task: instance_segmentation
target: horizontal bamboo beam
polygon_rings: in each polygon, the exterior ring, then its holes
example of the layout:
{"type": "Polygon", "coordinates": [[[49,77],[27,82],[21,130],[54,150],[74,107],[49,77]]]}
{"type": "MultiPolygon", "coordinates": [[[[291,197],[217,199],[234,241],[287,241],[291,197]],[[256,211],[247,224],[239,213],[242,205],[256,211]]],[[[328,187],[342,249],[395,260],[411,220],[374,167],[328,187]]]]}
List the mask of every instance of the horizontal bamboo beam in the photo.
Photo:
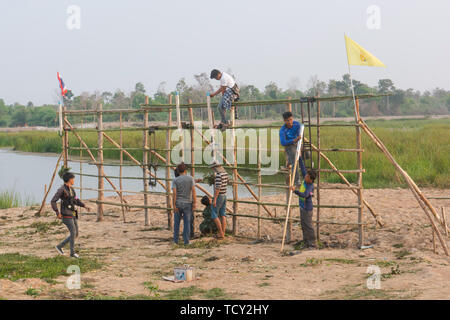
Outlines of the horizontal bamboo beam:
{"type": "MultiPolygon", "coordinates": [[[[168,209],[166,207],[156,206],[134,205],[128,205],[116,202],[103,201],[95,200],[85,200],[93,203],[100,203],[108,205],[117,206],[124,206],[132,208],[151,209],[155,209],[164,211],[168,209]]],[[[251,215],[243,214],[238,214],[230,213],[226,215],[233,216],[244,217],[249,218],[267,220],[278,221],[282,221],[286,218],[282,217],[267,217],[259,216],[261,217],[251,215]]],[[[356,226],[359,225],[366,225],[368,224],[349,223],[345,223],[330,221],[311,221],[314,223],[340,225],[356,226]]],[[[296,218],[291,218],[295,222],[300,222],[300,219],[296,218]]],[[[203,212],[203,210],[195,210],[195,212],[203,212]]]]}

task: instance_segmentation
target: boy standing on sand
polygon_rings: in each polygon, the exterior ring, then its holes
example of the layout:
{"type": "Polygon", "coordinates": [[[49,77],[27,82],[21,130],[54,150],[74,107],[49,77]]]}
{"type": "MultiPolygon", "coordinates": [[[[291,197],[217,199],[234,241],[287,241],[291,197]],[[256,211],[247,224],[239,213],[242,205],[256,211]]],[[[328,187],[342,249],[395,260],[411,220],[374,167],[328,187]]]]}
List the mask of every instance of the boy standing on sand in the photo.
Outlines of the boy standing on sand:
{"type": "Polygon", "coordinates": [[[313,211],[313,206],[312,199],[314,191],[314,181],[316,177],[316,173],[313,169],[306,171],[306,169],[302,157],[300,157],[299,162],[302,174],[304,179],[300,186],[299,190],[295,190],[294,186],[292,187],[292,191],[299,196],[300,216],[304,243],[307,248],[315,248],[315,235],[312,221],[313,211]]]}
{"type": "Polygon", "coordinates": [[[70,241],[70,257],[79,258],[79,255],[75,253],[74,246],[76,237],[78,237],[78,225],[77,221],[78,217],[78,213],[74,206],[78,206],[86,208],[89,213],[91,209],[78,199],[73,188],[75,177],[73,173],[67,172],[62,175],[62,178],[65,184],[59,188],[51,200],[51,205],[58,218],[65,224],[71,234],[55,247],[59,254],[64,254],[64,253],[62,248],[70,241]],[[61,199],[61,210],[58,211],[57,201],[61,199]]]}
{"type": "Polygon", "coordinates": [[[174,218],[174,232],[173,239],[175,244],[178,244],[179,236],[180,220],[183,219],[183,240],[185,245],[189,244],[191,233],[191,221],[193,213],[196,208],[196,199],[195,182],[193,178],[187,174],[186,164],[182,163],[177,166],[177,171],[180,175],[173,180],[173,196],[174,218]]]}

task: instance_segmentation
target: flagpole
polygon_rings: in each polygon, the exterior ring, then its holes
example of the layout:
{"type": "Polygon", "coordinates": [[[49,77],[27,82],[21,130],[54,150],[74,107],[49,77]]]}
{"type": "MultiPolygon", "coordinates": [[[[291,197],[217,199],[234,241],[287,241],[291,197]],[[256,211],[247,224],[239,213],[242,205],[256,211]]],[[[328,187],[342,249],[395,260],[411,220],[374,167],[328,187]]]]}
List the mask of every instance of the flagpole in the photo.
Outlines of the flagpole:
{"type": "Polygon", "coordinates": [[[353,100],[354,104],[354,110],[355,118],[356,122],[358,122],[357,111],[356,100],[353,83],[350,66],[348,54],[348,49],[347,45],[346,36],[344,32],[344,36],[346,48],[347,58],[348,68],[350,80],[351,87],[353,100]]]}

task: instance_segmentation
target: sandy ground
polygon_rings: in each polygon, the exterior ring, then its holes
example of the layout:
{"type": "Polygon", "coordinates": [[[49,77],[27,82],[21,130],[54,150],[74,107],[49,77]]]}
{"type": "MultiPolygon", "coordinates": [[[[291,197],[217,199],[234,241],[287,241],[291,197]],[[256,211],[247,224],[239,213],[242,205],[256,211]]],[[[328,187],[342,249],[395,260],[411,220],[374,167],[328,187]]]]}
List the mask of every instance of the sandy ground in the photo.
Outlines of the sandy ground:
{"type": "MultiPolygon", "coordinates": [[[[171,242],[172,233],[167,229],[167,215],[162,211],[154,210],[150,211],[150,226],[144,226],[144,215],[142,210],[126,213],[126,224],[122,219],[121,210],[117,207],[106,206],[104,222],[96,222],[96,215],[83,215],[79,221],[80,231],[77,246],[80,255],[97,259],[103,264],[102,268],[81,275],[82,288],[78,290],[65,289],[66,276],[60,276],[53,285],[37,278],[13,281],[0,278],[0,297],[8,299],[81,299],[94,296],[117,296],[151,295],[145,284],[150,282],[162,292],[192,286],[206,290],[221,288],[225,294],[223,298],[246,299],[450,299],[450,259],[444,256],[442,248],[438,245],[438,254],[433,253],[430,223],[408,189],[373,189],[364,191],[365,198],[384,219],[386,226],[382,228],[375,228],[374,221],[367,210],[365,217],[367,223],[365,244],[374,246],[363,251],[356,248],[358,233],[354,226],[322,225],[320,238],[324,246],[321,250],[296,251],[292,245],[302,237],[298,224],[293,225],[293,241],[287,245],[285,253],[279,252],[283,224],[263,220],[261,225],[262,241],[241,237],[229,237],[220,243],[210,237],[193,240],[194,248],[175,247],[171,242]],[[184,264],[194,266],[197,271],[197,281],[188,283],[174,283],[162,280],[162,275],[173,275],[173,268],[184,264]],[[378,265],[381,271],[381,289],[367,290],[367,268],[372,265],[378,265]],[[24,293],[28,288],[37,288],[41,294],[34,298],[24,293]]],[[[46,233],[33,233],[29,227],[34,221],[53,222],[56,217],[46,205],[45,217],[34,218],[35,208],[16,208],[0,211],[0,253],[18,253],[43,257],[56,256],[54,245],[64,238],[67,232],[63,225],[56,224],[46,233]]],[[[356,209],[321,209],[322,221],[357,222],[356,209]]],[[[326,190],[321,193],[322,203],[351,204],[356,203],[356,197],[347,191],[339,190],[326,190]]],[[[255,237],[257,228],[256,219],[239,218],[237,224],[238,236],[255,237]]],[[[449,190],[424,189],[427,196],[449,196],[449,190]]],[[[256,206],[239,204],[239,212],[247,214],[257,214],[256,206]]],[[[450,207],[450,200],[432,200],[436,208],[450,207]]],[[[150,203],[164,206],[165,197],[152,195],[150,203]]],[[[284,202],[284,195],[264,197],[266,201],[284,202]]],[[[141,196],[130,196],[127,200],[142,204],[141,196]]],[[[283,216],[282,208],[278,208],[277,216],[283,216]]],[[[204,296],[191,296],[196,299],[204,299],[204,296]]],[[[298,208],[294,213],[298,218],[298,208]]],[[[201,218],[196,219],[197,226],[201,218]]]]}

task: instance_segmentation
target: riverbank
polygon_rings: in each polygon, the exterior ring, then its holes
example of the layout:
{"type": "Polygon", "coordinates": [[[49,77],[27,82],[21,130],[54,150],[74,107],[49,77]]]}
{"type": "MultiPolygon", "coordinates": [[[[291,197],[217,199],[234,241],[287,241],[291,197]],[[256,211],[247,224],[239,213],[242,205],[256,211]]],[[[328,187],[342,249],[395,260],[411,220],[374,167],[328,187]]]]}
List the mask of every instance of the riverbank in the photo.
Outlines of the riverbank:
{"type": "MultiPolygon", "coordinates": [[[[77,247],[83,259],[80,290],[70,290],[64,287],[68,277],[63,268],[50,279],[43,279],[44,275],[38,272],[30,277],[16,274],[21,280],[0,279],[2,290],[0,297],[6,299],[189,299],[446,299],[450,296],[450,261],[438,246],[439,255],[433,254],[430,223],[408,189],[373,189],[364,191],[364,195],[386,222],[384,228],[375,228],[372,218],[366,210],[366,244],[374,247],[366,250],[356,250],[357,232],[352,226],[323,225],[321,229],[322,250],[296,251],[293,243],[286,244],[287,254],[279,253],[283,224],[262,220],[262,241],[257,241],[239,237],[230,237],[221,243],[209,238],[196,239],[188,248],[171,244],[172,234],[167,228],[167,218],[163,210],[150,210],[150,226],[144,226],[143,209],[126,213],[126,223],[123,223],[120,207],[105,206],[105,221],[98,223],[94,215],[81,214],[77,247]],[[171,275],[174,267],[186,264],[196,267],[198,280],[190,283],[173,283],[162,280],[162,276],[171,275]],[[378,267],[381,273],[380,289],[371,290],[367,288],[368,266],[378,267]]],[[[47,263],[57,255],[54,246],[68,233],[47,204],[44,217],[34,218],[35,209],[29,207],[0,210],[0,257],[17,257],[11,253],[20,253],[24,262],[31,255],[40,263],[47,263]]],[[[356,210],[322,209],[321,221],[333,220],[344,223],[357,221],[356,210]]],[[[329,190],[321,195],[322,202],[353,203],[357,198],[347,191],[329,190]]],[[[239,217],[237,234],[252,237],[256,234],[256,220],[239,217]]],[[[425,189],[426,195],[435,197],[448,195],[449,190],[425,189]]],[[[253,215],[257,213],[254,205],[239,204],[239,211],[253,215]]],[[[164,205],[165,197],[151,195],[150,202],[156,205],[164,205]]],[[[435,207],[450,206],[450,200],[432,200],[435,207]]],[[[130,203],[142,204],[142,196],[131,196],[126,198],[130,203]]],[[[263,201],[282,202],[284,198],[277,196],[266,196],[263,201]]],[[[294,242],[301,238],[300,226],[294,225],[294,242]]],[[[117,198],[107,199],[118,202],[117,198]]],[[[2,271],[5,277],[8,272],[2,271]]]]}

